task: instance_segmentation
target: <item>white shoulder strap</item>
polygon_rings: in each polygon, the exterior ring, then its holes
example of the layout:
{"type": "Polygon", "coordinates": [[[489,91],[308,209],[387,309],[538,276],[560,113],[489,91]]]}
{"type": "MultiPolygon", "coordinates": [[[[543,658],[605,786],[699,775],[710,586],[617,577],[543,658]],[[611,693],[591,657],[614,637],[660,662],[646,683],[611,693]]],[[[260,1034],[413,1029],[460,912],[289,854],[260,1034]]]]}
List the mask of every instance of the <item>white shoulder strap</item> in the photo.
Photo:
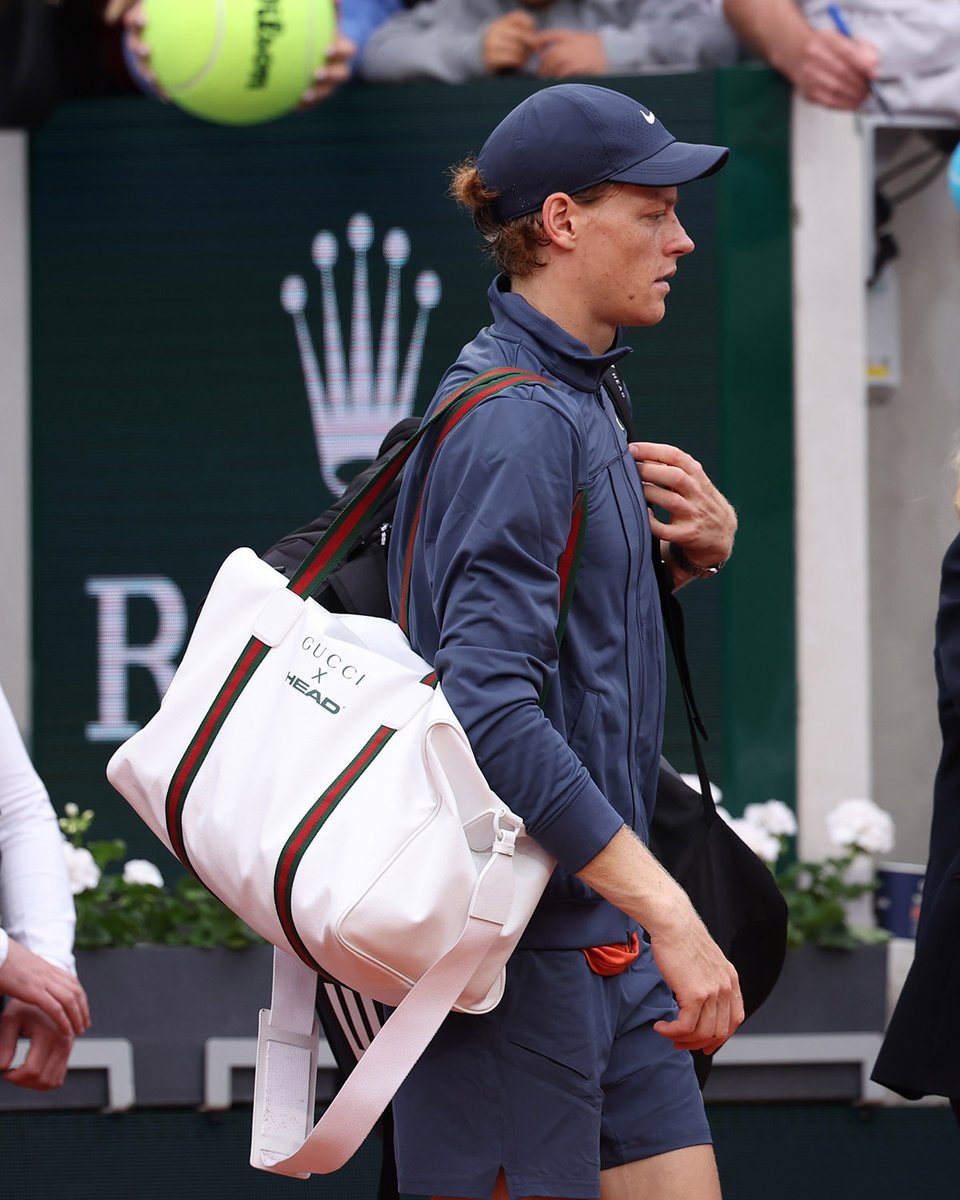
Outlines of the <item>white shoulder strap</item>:
{"type": "Polygon", "coordinates": [[[319,1027],[315,1011],[317,976],[310,968],[286,952],[275,949],[271,1009],[261,1010],[255,1083],[251,1166],[306,1179],[312,1172],[329,1173],[344,1165],[359,1148],[395,1093],[500,936],[513,904],[513,849],[516,831],[501,830],[488,862],[478,877],[465,927],[456,944],[425,973],[390,1016],[313,1129],[319,1027]]]}

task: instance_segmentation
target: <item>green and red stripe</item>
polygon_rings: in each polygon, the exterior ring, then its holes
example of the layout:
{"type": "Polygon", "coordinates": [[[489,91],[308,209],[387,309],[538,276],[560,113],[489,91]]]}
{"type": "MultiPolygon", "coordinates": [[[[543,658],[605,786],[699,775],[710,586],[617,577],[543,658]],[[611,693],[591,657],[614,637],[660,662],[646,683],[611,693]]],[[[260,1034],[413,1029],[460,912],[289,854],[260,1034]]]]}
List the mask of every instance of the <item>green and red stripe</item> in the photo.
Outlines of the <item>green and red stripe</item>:
{"type": "Polygon", "coordinates": [[[469,380],[450,395],[431,417],[364,486],[351,503],[333,521],[324,535],[300,565],[288,584],[288,588],[303,597],[314,594],[333,570],[347,557],[353,547],[355,537],[367,518],[376,508],[385,492],[397,477],[423,435],[446,418],[443,435],[478,403],[501,390],[522,382],[548,382],[539,376],[513,368],[494,368],[469,380]]]}
{"type": "Polygon", "coordinates": [[[396,731],[388,726],[381,726],[351,762],[304,816],[288,840],[279,858],[274,881],[274,896],[276,909],[281,926],[290,944],[302,961],[315,970],[323,970],[307,949],[297,929],[292,910],[292,892],[297,871],[304,855],[322,827],[346,795],[372,763],[396,731]]]}
{"type": "Polygon", "coordinates": [[[585,489],[578,492],[573,503],[570,529],[565,547],[558,564],[558,573],[560,585],[559,613],[556,636],[558,646],[562,641],[566,622],[573,593],[573,588],[585,539],[588,507],[588,497],[585,489]]]}
{"type": "Polygon", "coordinates": [[[166,827],[173,851],[187,869],[194,871],[184,843],[182,826],[184,805],[191,786],[226,718],[249,681],[269,650],[269,646],[252,636],[235,664],[182,758],[172,778],[165,801],[166,827]]]}
{"type": "MultiPolygon", "coordinates": [[[[566,544],[558,562],[559,594],[558,619],[555,634],[556,643],[558,650],[563,640],[567,618],[573,594],[574,586],[585,539],[588,508],[588,492],[584,489],[576,494],[572,508],[570,528],[566,544]]],[[[550,683],[548,679],[539,697],[539,706],[544,707],[550,688],[550,683]]]]}

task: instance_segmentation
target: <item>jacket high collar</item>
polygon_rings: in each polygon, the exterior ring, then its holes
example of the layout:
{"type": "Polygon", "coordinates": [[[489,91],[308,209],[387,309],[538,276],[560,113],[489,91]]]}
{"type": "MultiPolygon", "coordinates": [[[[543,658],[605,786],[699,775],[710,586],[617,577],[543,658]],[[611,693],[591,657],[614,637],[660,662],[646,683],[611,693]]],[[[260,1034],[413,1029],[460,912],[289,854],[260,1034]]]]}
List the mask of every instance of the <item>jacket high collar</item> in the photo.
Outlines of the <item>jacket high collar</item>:
{"type": "Polygon", "coordinates": [[[511,291],[509,278],[500,273],[492,282],[488,294],[496,331],[506,335],[535,341],[540,360],[556,377],[579,391],[594,392],[599,388],[603,376],[609,367],[631,352],[630,347],[620,344],[620,330],[613,347],[601,355],[594,355],[584,343],[567,332],[518,294],[511,291]]]}

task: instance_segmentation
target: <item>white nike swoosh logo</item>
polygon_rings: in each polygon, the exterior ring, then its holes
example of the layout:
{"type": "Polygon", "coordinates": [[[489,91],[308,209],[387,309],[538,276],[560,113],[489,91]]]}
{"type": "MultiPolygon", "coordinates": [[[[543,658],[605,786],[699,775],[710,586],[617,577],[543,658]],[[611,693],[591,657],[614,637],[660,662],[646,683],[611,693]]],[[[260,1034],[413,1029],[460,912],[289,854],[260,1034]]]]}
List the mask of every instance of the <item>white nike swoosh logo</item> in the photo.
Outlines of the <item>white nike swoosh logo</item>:
{"type": "Polygon", "coordinates": [[[654,124],[656,120],[655,114],[651,112],[645,111],[642,110],[642,114],[647,123],[654,124]]]}

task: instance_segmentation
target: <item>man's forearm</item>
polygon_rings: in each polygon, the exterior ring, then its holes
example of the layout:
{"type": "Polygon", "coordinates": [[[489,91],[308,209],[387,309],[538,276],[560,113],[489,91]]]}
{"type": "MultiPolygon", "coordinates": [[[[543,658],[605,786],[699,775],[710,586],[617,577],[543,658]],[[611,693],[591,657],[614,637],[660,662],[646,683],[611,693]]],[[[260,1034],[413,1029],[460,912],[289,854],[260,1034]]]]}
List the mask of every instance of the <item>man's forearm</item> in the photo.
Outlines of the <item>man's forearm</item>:
{"type": "Polygon", "coordinates": [[[630,917],[639,922],[649,936],[652,955],[666,983],[673,991],[679,1009],[676,1019],[657,1021],[652,1028],[680,1049],[700,1049],[712,1054],[734,1031],[744,1018],[743,1004],[736,972],[713,940],[684,891],[629,829],[622,827],[602,851],[576,874],[587,884],[630,917]]]}
{"type": "Polygon", "coordinates": [[[811,27],[794,0],[724,0],[724,13],[730,24],[743,42],[783,73],[789,75],[792,64],[811,35],[811,27]]]}
{"type": "Polygon", "coordinates": [[[685,910],[693,911],[684,892],[660,864],[649,850],[625,825],[598,855],[577,873],[578,877],[649,932],[665,933],[682,928],[685,910]]]}

